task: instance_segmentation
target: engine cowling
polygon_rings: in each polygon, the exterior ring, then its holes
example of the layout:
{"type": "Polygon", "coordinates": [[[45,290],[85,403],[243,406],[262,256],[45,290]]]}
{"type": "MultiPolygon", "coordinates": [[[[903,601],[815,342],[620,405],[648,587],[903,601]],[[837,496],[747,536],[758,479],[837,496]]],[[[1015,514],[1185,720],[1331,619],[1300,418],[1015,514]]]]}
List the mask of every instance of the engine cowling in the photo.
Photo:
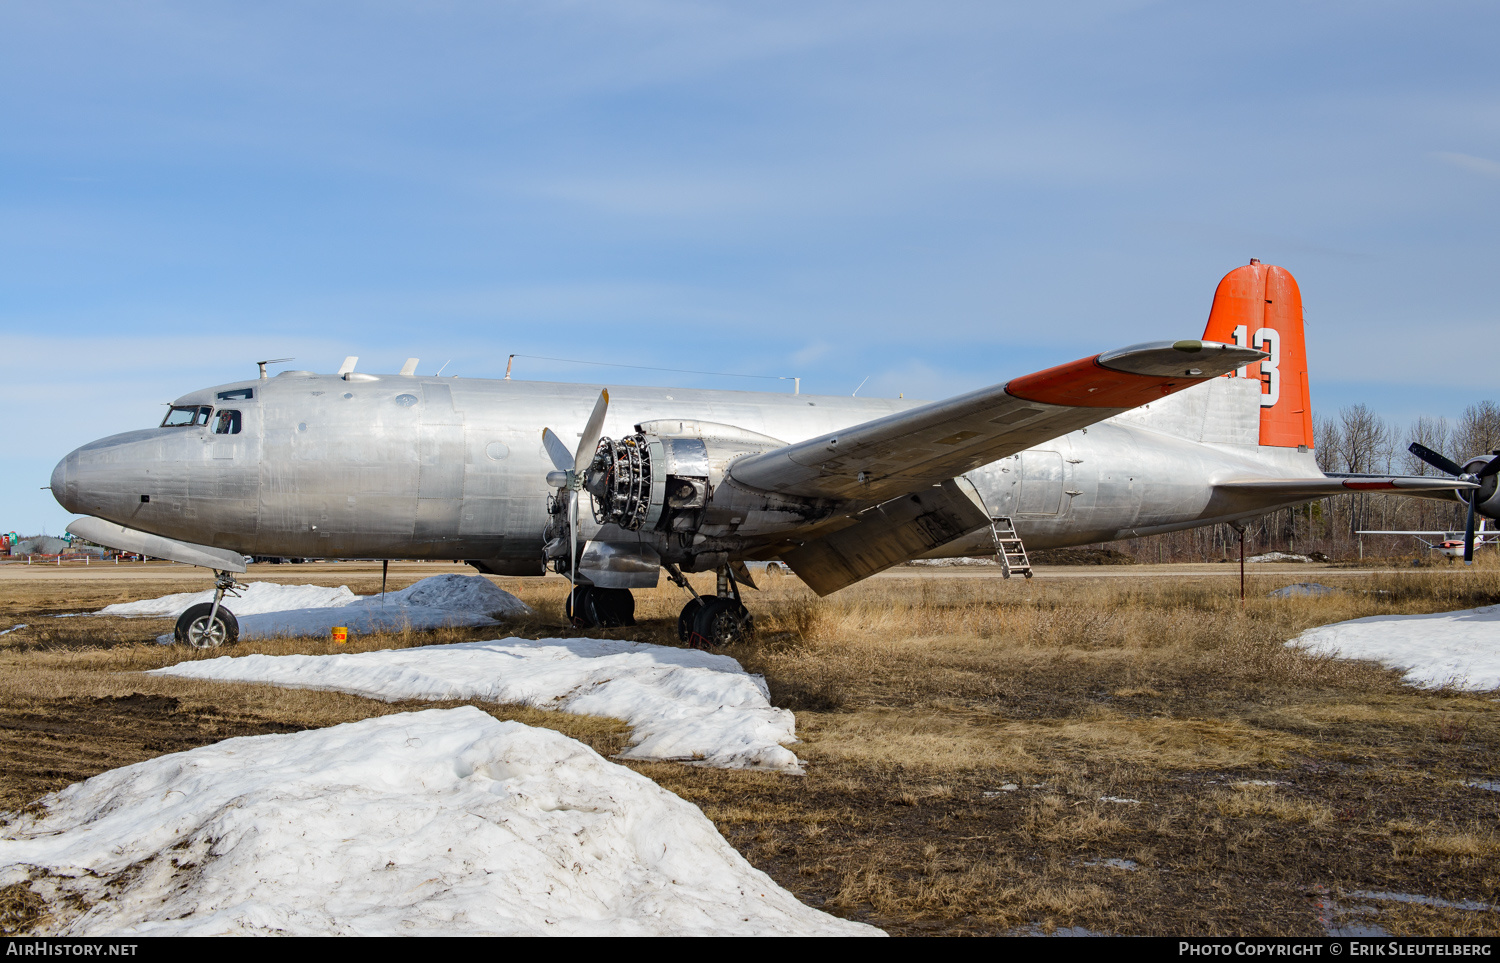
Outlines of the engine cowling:
{"type": "Polygon", "coordinates": [[[772,450],[786,444],[779,439],[732,426],[690,421],[672,420],[638,424],[636,434],[617,439],[602,438],[583,484],[593,498],[595,519],[602,524],[614,524],[625,530],[679,535],[696,533],[702,526],[730,462],[742,455],[772,450]]]}
{"type": "Polygon", "coordinates": [[[707,444],[699,438],[664,438],[642,432],[619,439],[602,439],[583,485],[593,498],[595,520],[603,524],[614,524],[628,531],[694,531],[710,495],[711,477],[707,444]]]}

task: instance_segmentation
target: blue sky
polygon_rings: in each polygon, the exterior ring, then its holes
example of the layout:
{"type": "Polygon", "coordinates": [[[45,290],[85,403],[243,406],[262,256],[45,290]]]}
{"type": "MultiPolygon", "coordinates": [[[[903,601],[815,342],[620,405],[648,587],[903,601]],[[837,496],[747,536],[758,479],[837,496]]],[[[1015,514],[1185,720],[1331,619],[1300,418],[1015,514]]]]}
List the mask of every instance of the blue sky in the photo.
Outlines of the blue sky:
{"type": "MultiPolygon", "coordinates": [[[[252,376],[257,358],[295,356],[296,366],[328,371],[354,353],[362,370],[393,370],[412,355],[426,372],[499,377],[510,352],[761,375],[800,375],[805,392],[886,394],[935,398],[1134,341],[1200,334],[1216,280],[1252,256],[1290,268],[1304,290],[1314,405],[1323,414],[1358,401],[1399,422],[1497,396],[1492,350],[1500,205],[1500,8],[1484,3],[961,3],[395,2],[0,3],[0,387],[4,404],[0,528],[58,531],[69,517],[40,488],[59,457],[83,441],[159,421],[162,403],[192,388],[252,376]]],[[[778,389],[782,383],[578,367],[519,359],[518,377],[778,389]]]]}

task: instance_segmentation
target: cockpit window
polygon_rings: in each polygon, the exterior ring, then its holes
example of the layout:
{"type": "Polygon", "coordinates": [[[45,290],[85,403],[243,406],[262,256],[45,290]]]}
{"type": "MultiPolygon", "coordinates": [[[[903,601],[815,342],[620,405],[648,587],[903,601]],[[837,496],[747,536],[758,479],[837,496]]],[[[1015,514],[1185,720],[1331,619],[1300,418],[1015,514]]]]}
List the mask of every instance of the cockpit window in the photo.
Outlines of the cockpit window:
{"type": "Polygon", "coordinates": [[[202,404],[201,406],[172,406],[163,421],[160,427],[182,427],[207,425],[213,407],[202,404]]]}
{"type": "Polygon", "coordinates": [[[218,434],[239,434],[241,429],[241,414],[239,410],[220,409],[214,420],[213,433],[218,434]]]}
{"type": "Polygon", "coordinates": [[[250,387],[241,388],[228,390],[217,393],[216,398],[220,401],[243,400],[252,400],[254,397],[254,388],[250,387]]]}

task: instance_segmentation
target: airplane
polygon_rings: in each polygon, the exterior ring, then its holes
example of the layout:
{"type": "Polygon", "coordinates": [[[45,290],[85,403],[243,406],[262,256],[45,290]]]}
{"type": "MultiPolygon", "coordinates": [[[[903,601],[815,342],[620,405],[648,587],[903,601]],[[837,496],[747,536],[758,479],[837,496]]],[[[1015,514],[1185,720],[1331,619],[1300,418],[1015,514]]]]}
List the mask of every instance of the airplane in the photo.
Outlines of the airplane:
{"type": "Polygon", "coordinates": [[[1219,282],[1202,338],[1148,342],[1097,354],[936,402],[419,376],[413,358],[396,374],[360,373],[352,356],[332,375],[298,370],[192,391],[171,403],[161,425],[102,438],[67,454],[52,472],[51,491],[63,507],[82,516],[68,530],[97,543],[216,570],[214,600],[182,614],[177,639],[202,648],[234,641],[238,624],[223,602],[248,556],[463,560],[487,575],[541,576],[550,568],[571,578],[566,614],[579,627],[633,624],[633,590],[655,587],[662,572],[689,594],[677,624],[683,641],[706,648],[749,636],[753,626],[740,586],[755,587],[746,562],[781,561],[822,597],[911,559],[992,555],[1011,542],[1046,548],[1139,537],[1218,523],[1237,525],[1271,511],[1340,493],[1363,491],[1462,500],[1486,519],[1500,516],[1496,485],[1500,457],[1482,454],[1461,467],[1437,455],[1453,478],[1324,474],[1315,463],[1300,290],[1289,271],[1251,259],[1219,282]],[[700,597],[683,573],[716,572],[715,594],[700,597]]]}
{"type": "Polygon", "coordinates": [[[1442,530],[1359,530],[1356,535],[1398,535],[1414,537],[1430,550],[1434,550],[1451,559],[1463,558],[1467,549],[1472,553],[1472,548],[1476,548],[1500,544],[1500,533],[1482,525],[1475,530],[1471,549],[1465,532],[1442,530]]]}

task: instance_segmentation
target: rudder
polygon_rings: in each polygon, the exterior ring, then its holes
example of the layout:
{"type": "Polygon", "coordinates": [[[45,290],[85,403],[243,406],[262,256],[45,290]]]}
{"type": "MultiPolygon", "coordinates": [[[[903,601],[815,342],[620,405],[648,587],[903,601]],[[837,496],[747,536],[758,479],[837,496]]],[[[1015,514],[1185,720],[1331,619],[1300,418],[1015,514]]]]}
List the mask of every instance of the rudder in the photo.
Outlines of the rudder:
{"type": "Polygon", "coordinates": [[[1226,274],[1216,290],[1203,340],[1252,346],[1269,353],[1272,357],[1238,370],[1227,377],[1250,377],[1261,381],[1260,445],[1264,446],[1313,449],[1313,434],[1300,289],[1292,275],[1286,269],[1253,261],[1226,274]]]}

